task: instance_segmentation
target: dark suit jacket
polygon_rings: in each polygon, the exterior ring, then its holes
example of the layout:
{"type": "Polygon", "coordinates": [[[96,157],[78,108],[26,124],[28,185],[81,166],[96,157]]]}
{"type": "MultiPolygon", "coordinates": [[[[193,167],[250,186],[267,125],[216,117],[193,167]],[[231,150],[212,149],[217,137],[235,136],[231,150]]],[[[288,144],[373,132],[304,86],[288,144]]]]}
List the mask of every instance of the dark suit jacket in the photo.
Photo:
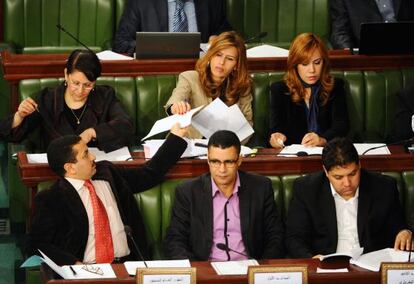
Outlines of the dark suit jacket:
{"type": "MultiPolygon", "coordinates": [[[[383,19],[377,5],[374,0],[329,0],[329,10],[331,21],[331,42],[334,48],[339,49],[355,47],[359,47],[360,37],[360,24],[366,22],[383,22],[383,19]]],[[[414,1],[410,0],[393,0],[395,16],[397,21],[410,21],[414,20],[414,1]]]]}
{"type": "MultiPolygon", "coordinates": [[[[338,236],[335,203],[330,187],[329,181],[326,177],[324,172],[317,172],[297,179],[294,184],[293,195],[289,207],[287,222],[286,242],[289,256],[296,258],[307,258],[319,254],[328,254],[336,252],[338,236]]],[[[399,231],[407,227],[395,180],[388,176],[362,170],[359,189],[357,221],[358,234],[360,246],[364,248],[364,253],[394,246],[395,238],[399,231]]]]}
{"type": "MultiPolygon", "coordinates": [[[[279,81],[271,85],[269,131],[269,136],[273,133],[280,132],[286,135],[287,139],[284,145],[296,144],[300,144],[304,135],[308,132],[306,113],[306,106],[304,102],[297,104],[292,102],[290,93],[284,81],[279,81]]],[[[349,129],[348,116],[345,96],[344,83],[341,79],[335,78],[335,84],[330,96],[329,100],[325,106],[319,105],[318,119],[319,131],[318,135],[323,137],[328,141],[336,137],[345,136],[349,129]]]]}
{"type": "MultiPolygon", "coordinates": [[[[170,225],[167,231],[164,247],[166,256],[173,259],[188,258],[192,260],[208,260],[213,244],[213,205],[211,181],[211,174],[205,174],[199,177],[189,180],[177,186],[170,225]]],[[[283,258],[283,237],[284,229],[274,201],[273,192],[271,182],[268,178],[239,171],[240,180],[239,197],[241,231],[243,242],[250,257],[258,259],[273,258],[283,258]]]]}
{"type": "Polygon", "coordinates": [[[11,129],[14,113],[10,115],[5,119],[0,122],[0,138],[12,142],[20,142],[36,129],[40,128],[40,141],[35,141],[37,148],[46,150],[49,143],[54,139],[63,135],[78,135],[88,128],[94,127],[97,137],[96,141],[92,141],[87,145],[90,147],[97,147],[105,151],[112,151],[127,145],[134,136],[134,125],[130,117],[125,111],[122,105],[116,96],[113,88],[109,86],[95,86],[93,91],[89,95],[85,112],[80,121],[79,127],[75,130],[69,122],[64,112],[65,103],[64,98],[64,94],[66,87],[62,84],[55,88],[45,88],[34,98],[38,105],[39,112],[35,111],[24,119],[21,125],[14,129],[11,129]]]}
{"type": "MultiPolygon", "coordinates": [[[[114,41],[113,49],[115,52],[133,54],[136,46],[136,31],[159,32],[168,32],[168,5],[167,0],[128,0],[117,30],[114,41]]],[[[226,19],[226,9],[224,0],[194,0],[197,23],[198,29],[201,34],[201,42],[208,42],[209,37],[220,33],[227,30],[231,30],[231,26],[226,19]]]]}
{"type": "Polygon", "coordinates": [[[397,94],[396,99],[396,108],[394,124],[394,140],[397,141],[412,138],[414,135],[412,124],[412,117],[414,114],[414,85],[409,87],[402,90],[397,94]]]}
{"type": "MultiPolygon", "coordinates": [[[[70,183],[65,179],[61,178],[53,185],[51,189],[40,192],[36,197],[34,206],[35,212],[33,217],[29,236],[28,249],[28,254],[39,254],[38,248],[60,265],[67,264],[73,264],[78,260],[82,261],[88,237],[88,219],[87,214],[79,195],[70,183]]],[[[164,175],[167,171],[179,158],[184,151],[187,143],[177,136],[170,134],[165,143],[151,160],[142,167],[134,169],[115,167],[107,161],[97,162],[97,172],[92,179],[105,180],[109,183],[114,194],[123,224],[131,227],[134,238],[146,259],[150,255],[145,238],[146,234],[142,219],[133,194],[144,191],[161,182],[164,175]]],[[[129,239],[129,247],[133,258],[140,260],[132,244],[129,239]]]]}

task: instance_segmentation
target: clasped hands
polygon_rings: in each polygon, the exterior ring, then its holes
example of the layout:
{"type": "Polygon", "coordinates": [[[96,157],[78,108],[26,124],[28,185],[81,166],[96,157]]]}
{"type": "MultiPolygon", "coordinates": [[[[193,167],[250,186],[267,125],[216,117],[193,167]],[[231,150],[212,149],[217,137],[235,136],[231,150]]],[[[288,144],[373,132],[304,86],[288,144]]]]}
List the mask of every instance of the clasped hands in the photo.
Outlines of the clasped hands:
{"type": "MultiPolygon", "coordinates": [[[[308,147],[323,146],[327,143],[326,139],[313,132],[308,132],[310,133],[305,134],[301,142],[302,145],[308,147]]],[[[275,148],[279,149],[284,147],[284,143],[287,139],[285,135],[279,132],[272,133],[269,142],[272,147],[275,148]]]]}

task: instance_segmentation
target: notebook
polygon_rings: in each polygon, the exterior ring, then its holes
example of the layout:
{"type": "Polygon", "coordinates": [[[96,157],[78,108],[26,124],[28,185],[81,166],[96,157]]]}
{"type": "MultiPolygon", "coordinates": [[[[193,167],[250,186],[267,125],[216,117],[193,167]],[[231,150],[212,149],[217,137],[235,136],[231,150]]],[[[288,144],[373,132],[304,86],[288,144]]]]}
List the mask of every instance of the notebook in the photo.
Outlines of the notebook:
{"type": "Polygon", "coordinates": [[[201,37],[199,32],[194,33],[192,32],[136,32],[136,44],[135,59],[154,59],[177,58],[199,58],[201,37]]]}
{"type": "Polygon", "coordinates": [[[359,54],[370,55],[400,54],[414,54],[414,42],[412,38],[412,34],[414,30],[414,22],[404,22],[386,23],[382,22],[380,23],[362,23],[360,30],[360,39],[359,54]]]}

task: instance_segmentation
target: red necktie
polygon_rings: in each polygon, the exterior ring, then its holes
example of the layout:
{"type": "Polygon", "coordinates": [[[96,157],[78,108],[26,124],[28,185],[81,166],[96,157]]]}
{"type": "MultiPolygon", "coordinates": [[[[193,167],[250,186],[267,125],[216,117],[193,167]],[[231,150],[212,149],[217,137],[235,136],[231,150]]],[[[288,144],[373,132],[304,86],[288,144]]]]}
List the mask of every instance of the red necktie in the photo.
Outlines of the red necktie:
{"type": "Polygon", "coordinates": [[[106,211],[101,201],[97,195],[94,187],[90,180],[86,180],[84,184],[89,191],[93,209],[94,220],[95,238],[95,253],[96,263],[111,263],[114,258],[114,252],[111,234],[108,216],[106,211]]]}

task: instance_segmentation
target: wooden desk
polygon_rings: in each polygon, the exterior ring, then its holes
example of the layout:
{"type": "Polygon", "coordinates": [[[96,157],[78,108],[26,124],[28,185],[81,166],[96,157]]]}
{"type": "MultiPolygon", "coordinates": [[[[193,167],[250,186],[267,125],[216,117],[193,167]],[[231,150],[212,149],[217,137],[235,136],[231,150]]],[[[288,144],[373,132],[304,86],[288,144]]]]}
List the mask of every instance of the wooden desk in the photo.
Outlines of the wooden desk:
{"type": "MultiPolygon", "coordinates": [[[[260,149],[258,153],[255,157],[248,157],[244,158],[240,169],[244,171],[270,176],[277,175],[302,174],[322,170],[321,157],[317,156],[299,157],[277,157],[278,150],[272,149],[260,149]]],[[[392,155],[377,155],[361,156],[361,165],[366,169],[377,171],[399,171],[414,170],[413,155],[405,152],[403,146],[389,146],[392,155]]],[[[29,208],[30,212],[29,219],[33,212],[33,199],[37,192],[37,185],[41,182],[56,180],[57,177],[47,164],[29,164],[26,152],[18,152],[18,167],[22,181],[31,190],[30,195],[29,208]]],[[[204,173],[208,172],[208,165],[206,160],[192,159],[181,159],[173,168],[169,170],[166,176],[167,179],[175,179],[196,177],[204,173]]],[[[142,152],[136,152],[132,153],[133,161],[118,162],[114,162],[116,165],[129,168],[142,166],[145,162],[142,152]]]]}
{"type": "MultiPolygon", "coordinates": [[[[376,272],[372,272],[352,265],[347,265],[349,272],[345,273],[316,273],[316,268],[321,266],[320,260],[308,259],[277,259],[273,260],[268,260],[260,261],[261,264],[268,264],[280,266],[299,265],[308,265],[308,283],[333,283],[338,284],[347,283],[363,284],[380,283],[380,274],[376,272]]],[[[124,265],[120,264],[114,264],[112,266],[118,279],[86,280],[71,280],[55,279],[55,273],[46,265],[42,265],[41,272],[43,283],[52,284],[66,284],[70,283],[83,284],[89,283],[93,284],[102,283],[106,284],[111,283],[135,283],[135,278],[129,276],[126,271],[124,265]]],[[[247,275],[233,276],[218,276],[209,262],[192,262],[191,265],[197,269],[197,283],[208,284],[220,284],[224,283],[241,284],[248,284],[247,275]]],[[[324,264],[324,268],[328,268],[333,266],[324,264]]]]}
{"type": "MultiPolygon", "coordinates": [[[[4,78],[11,83],[11,109],[16,111],[18,103],[18,83],[20,80],[33,78],[63,77],[63,72],[68,54],[13,54],[5,50],[1,54],[1,61],[4,73],[4,78]]],[[[163,60],[142,60],[120,61],[104,61],[102,64],[102,76],[131,76],[169,74],[177,74],[183,71],[194,69],[195,59],[168,59],[163,60]]],[[[349,51],[343,51],[330,51],[331,65],[333,69],[340,70],[380,70],[389,69],[414,68],[414,55],[369,56],[361,55],[351,55],[349,51]]],[[[286,58],[282,57],[278,58],[250,58],[248,61],[249,72],[268,71],[284,71],[286,68],[286,58]]]]}

